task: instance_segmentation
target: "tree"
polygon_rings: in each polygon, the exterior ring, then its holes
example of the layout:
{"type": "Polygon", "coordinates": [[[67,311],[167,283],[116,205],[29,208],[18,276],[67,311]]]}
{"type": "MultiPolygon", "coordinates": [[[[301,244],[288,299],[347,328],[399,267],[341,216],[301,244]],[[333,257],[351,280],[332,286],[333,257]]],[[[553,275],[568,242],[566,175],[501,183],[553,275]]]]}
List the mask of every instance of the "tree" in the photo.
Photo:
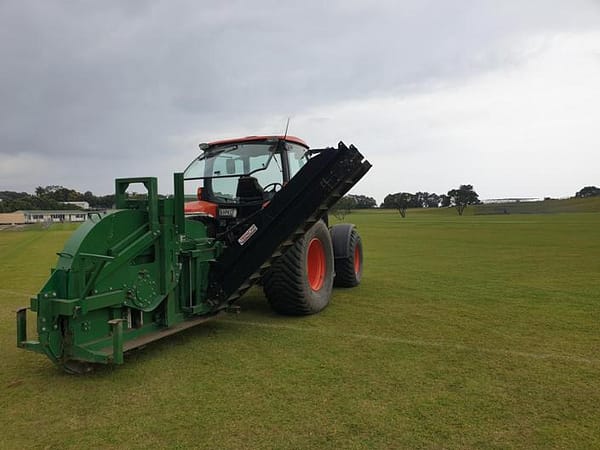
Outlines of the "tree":
{"type": "Polygon", "coordinates": [[[420,192],[420,191],[415,193],[412,199],[412,207],[421,208],[423,208],[427,207],[427,198],[430,194],[427,192],[420,192]]]}
{"type": "Polygon", "coordinates": [[[339,220],[344,220],[346,215],[350,214],[351,210],[356,208],[356,201],[353,197],[349,196],[343,196],[330,208],[330,212],[339,220]]]}
{"type": "Polygon", "coordinates": [[[396,201],[396,207],[403,218],[405,218],[407,208],[411,206],[415,206],[416,201],[416,197],[410,193],[402,192],[397,196],[396,201]]]}
{"type": "Polygon", "coordinates": [[[46,188],[36,187],[36,195],[40,197],[52,200],[59,202],[64,202],[83,201],[83,195],[75,190],[66,188],[62,186],[55,185],[51,186],[47,186],[46,188]]]}
{"type": "Polygon", "coordinates": [[[441,194],[440,197],[440,202],[439,206],[442,207],[447,207],[451,206],[451,200],[449,196],[444,194],[441,194]]]}
{"type": "Polygon", "coordinates": [[[402,193],[390,194],[385,197],[384,201],[380,206],[381,208],[394,209],[398,209],[398,203],[405,204],[406,208],[432,208],[447,207],[451,205],[450,197],[444,194],[440,194],[424,192],[420,191],[414,194],[403,193],[409,195],[401,199],[398,198],[402,193]]]}
{"type": "Polygon", "coordinates": [[[375,199],[364,195],[349,194],[338,200],[338,202],[334,206],[330,208],[330,212],[337,218],[341,220],[354,209],[368,209],[376,207],[377,203],[375,199]]]}
{"type": "Polygon", "coordinates": [[[415,197],[412,193],[400,192],[393,194],[389,194],[384,198],[384,202],[381,206],[382,208],[397,209],[403,218],[406,216],[406,210],[410,207],[417,207],[415,197]]]}
{"type": "Polygon", "coordinates": [[[107,208],[108,209],[113,208],[115,203],[115,198],[114,194],[110,194],[108,195],[101,196],[97,197],[94,197],[95,200],[93,202],[89,202],[91,207],[101,209],[107,208]]]}
{"type": "Polygon", "coordinates": [[[584,198],[591,197],[600,196],[600,188],[599,188],[595,186],[588,186],[583,188],[575,194],[575,197],[580,198],[584,198]]]}
{"type": "Polygon", "coordinates": [[[358,195],[348,194],[347,197],[354,199],[354,206],[350,209],[368,209],[373,208],[377,206],[377,202],[374,198],[363,195],[358,195]]]}
{"type": "Polygon", "coordinates": [[[441,200],[439,195],[435,194],[436,193],[432,193],[428,195],[427,195],[425,199],[424,198],[425,204],[424,208],[425,207],[430,208],[438,208],[440,205],[441,200]]]}
{"type": "Polygon", "coordinates": [[[449,191],[447,195],[450,199],[451,203],[456,207],[459,215],[462,216],[465,208],[469,205],[475,204],[479,204],[478,194],[474,191],[472,185],[460,185],[459,189],[453,189],[449,191]]]}
{"type": "Polygon", "coordinates": [[[83,194],[75,190],[56,185],[52,185],[44,187],[40,186],[35,188],[35,196],[25,192],[0,191],[0,213],[13,212],[17,210],[56,210],[81,209],[72,204],[66,204],[63,202],[87,201],[92,209],[109,209],[114,207],[114,195],[94,196],[91,191],[87,191],[83,194]]]}
{"type": "Polygon", "coordinates": [[[80,209],[73,205],[68,205],[45,196],[34,196],[24,192],[20,193],[8,191],[2,191],[0,194],[0,212],[3,213],[13,212],[19,210],[55,210],[80,209]]]}

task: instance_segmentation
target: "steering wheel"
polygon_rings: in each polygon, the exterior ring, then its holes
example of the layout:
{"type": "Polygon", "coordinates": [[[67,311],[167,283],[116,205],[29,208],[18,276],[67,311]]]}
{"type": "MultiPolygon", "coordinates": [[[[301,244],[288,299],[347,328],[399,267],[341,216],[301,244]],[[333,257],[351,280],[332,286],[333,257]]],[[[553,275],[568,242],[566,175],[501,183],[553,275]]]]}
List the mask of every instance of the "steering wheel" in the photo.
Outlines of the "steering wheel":
{"type": "Polygon", "coordinates": [[[263,191],[269,193],[273,193],[277,192],[282,189],[283,185],[283,184],[278,182],[274,182],[268,184],[263,187],[263,191]]]}

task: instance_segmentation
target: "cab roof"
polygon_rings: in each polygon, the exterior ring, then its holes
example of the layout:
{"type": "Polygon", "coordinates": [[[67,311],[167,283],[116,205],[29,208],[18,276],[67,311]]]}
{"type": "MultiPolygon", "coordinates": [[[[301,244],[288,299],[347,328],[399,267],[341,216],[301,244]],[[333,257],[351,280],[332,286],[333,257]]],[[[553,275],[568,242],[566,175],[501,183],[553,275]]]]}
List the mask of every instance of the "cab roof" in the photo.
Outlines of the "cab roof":
{"type": "Polygon", "coordinates": [[[257,136],[249,136],[230,139],[227,139],[210,142],[207,144],[210,146],[216,146],[239,143],[270,140],[275,140],[277,139],[301,145],[308,149],[309,147],[307,143],[303,140],[295,136],[288,135],[284,136],[280,135],[261,135],[257,136]]]}

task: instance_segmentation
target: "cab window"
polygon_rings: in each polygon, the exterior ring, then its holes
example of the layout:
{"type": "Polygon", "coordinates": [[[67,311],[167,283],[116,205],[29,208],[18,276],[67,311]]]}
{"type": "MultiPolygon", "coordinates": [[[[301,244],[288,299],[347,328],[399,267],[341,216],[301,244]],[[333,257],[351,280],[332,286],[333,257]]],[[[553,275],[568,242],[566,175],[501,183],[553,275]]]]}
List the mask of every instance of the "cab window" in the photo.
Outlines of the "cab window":
{"type": "Polygon", "coordinates": [[[308,159],[307,154],[307,150],[305,147],[295,144],[287,143],[288,153],[288,163],[290,175],[290,179],[305,165],[308,159]]]}

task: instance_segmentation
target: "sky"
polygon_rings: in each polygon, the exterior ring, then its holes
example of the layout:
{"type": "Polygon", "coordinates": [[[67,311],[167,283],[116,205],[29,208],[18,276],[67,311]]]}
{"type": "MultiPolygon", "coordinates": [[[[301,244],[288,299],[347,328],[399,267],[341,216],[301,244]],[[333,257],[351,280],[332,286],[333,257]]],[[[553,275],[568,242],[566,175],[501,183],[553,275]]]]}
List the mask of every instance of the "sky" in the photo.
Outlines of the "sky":
{"type": "Polygon", "coordinates": [[[282,134],[290,117],[289,133],[303,138],[312,147],[334,146],[341,140],[358,148],[374,166],[351,192],[371,196],[381,203],[387,193],[424,191],[442,194],[462,184],[472,184],[482,199],[516,197],[567,197],[587,185],[600,185],[600,0],[404,1],[240,1],[42,1],[0,0],[0,189],[33,192],[36,186],[59,185],[100,195],[112,193],[116,177],[157,176],[161,193],[172,192],[172,172],[182,171],[199,153],[199,142],[256,134],[282,134]]]}

